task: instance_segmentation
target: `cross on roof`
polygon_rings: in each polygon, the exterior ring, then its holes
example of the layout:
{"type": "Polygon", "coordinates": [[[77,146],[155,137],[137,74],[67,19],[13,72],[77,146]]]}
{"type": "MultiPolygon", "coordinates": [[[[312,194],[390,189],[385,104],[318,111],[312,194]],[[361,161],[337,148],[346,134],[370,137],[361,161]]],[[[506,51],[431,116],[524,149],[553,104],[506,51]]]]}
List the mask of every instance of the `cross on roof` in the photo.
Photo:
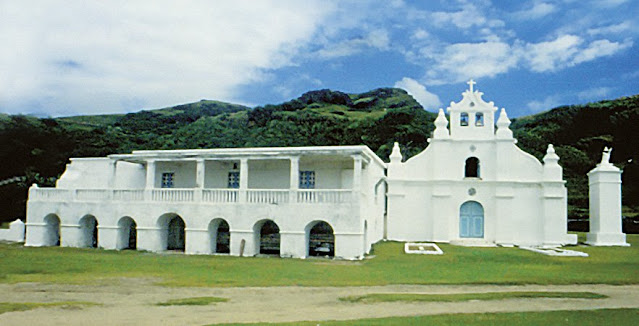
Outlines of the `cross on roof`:
{"type": "Polygon", "coordinates": [[[470,79],[467,83],[470,87],[470,92],[473,92],[473,86],[477,83],[472,79],[470,79]]]}

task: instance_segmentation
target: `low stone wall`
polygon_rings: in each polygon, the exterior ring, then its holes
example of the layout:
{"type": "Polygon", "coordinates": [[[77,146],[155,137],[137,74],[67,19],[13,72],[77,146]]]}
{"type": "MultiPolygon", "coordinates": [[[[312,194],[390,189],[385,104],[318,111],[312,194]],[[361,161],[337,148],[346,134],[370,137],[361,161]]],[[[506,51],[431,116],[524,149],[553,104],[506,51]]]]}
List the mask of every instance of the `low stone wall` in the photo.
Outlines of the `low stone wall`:
{"type": "Polygon", "coordinates": [[[21,220],[17,219],[9,224],[9,229],[0,229],[0,241],[25,242],[25,224],[21,220]]]}

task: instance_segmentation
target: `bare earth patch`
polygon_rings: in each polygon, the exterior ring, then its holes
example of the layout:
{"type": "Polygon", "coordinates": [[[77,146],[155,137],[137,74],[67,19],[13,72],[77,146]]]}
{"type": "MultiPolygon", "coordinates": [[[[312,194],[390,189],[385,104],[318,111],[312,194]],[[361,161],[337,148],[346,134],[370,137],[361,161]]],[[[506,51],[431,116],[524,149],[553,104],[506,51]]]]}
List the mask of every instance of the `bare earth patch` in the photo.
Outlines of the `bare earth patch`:
{"type": "Polygon", "coordinates": [[[77,310],[71,310],[54,307],[0,314],[0,325],[86,325],[88,320],[93,325],[198,325],[228,322],[278,322],[308,320],[341,320],[382,317],[457,313],[574,310],[612,308],[639,308],[639,285],[562,285],[558,286],[536,285],[504,286],[500,285],[400,285],[361,287],[340,287],[196,288],[163,287],[153,285],[153,280],[124,278],[115,280],[101,280],[93,285],[67,285],[34,283],[0,284],[0,302],[34,302],[85,301],[100,304],[77,310]],[[555,298],[511,299],[491,301],[440,302],[408,302],[352,303],[340,301],[340,297],[378,293],[419,293],[440,294],[501,292],[527,291],[593,292],[608,296],[603,299],[561,299],[555,298]],[[227,298],[229,301],[201,306],[157,306],[156,303],[195,297],[212,297],[227,298]]]}

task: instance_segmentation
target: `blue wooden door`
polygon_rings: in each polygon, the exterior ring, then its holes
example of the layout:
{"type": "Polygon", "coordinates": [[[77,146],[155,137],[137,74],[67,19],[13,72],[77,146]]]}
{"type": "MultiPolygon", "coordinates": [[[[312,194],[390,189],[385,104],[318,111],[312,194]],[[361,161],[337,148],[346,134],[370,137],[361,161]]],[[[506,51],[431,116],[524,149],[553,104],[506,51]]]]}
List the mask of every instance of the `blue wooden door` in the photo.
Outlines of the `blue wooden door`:
{"type": "Polygon", "coordinates": [[[477,202],[473,201],[470,201],[463,203],[460,209],[460,238],[483,238],[484,234],[484,213],[482,205],[477,202]]]}

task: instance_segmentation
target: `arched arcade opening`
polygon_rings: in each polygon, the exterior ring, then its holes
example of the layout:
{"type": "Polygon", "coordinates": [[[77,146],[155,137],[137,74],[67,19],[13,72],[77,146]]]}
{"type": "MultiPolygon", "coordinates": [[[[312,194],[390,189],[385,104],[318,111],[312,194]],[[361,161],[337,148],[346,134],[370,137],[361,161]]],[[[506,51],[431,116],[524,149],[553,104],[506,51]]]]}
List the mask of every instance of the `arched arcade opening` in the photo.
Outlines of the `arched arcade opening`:
{"type": "Polygon", "coordinates": [[[96,218],[92,215],[86,215],[79,220],[80,233],[79,244],[80,247],[97,248],[98,246],[98,228],[97,230],[98,223],[96,218]]]}
{"type": "Polygon", "coordinates": [[[211,253],[230,254],[230,230],[229,225],[226,220],[219,218],[212,220],[209,224],[209,229],[210,249],[211,253]]]}
{"type": "Polygon", "coordinates": [[[158,220],[158,226],[162,231],[161,237],[163,249],[175,251],[185,251],[185,221],[178,215],[173,213],[169,213],[161,216],[158,220]]]}
{"type": "Polygon", "coordinates": [[[316,221],[309,224],[306,228],[307,241],[308,249],[307,247],[308,256],[315,256],[334,257],[335,253],[335,238],[333,229],[327,222],[321,221],[316,221]]]}
{"type": "Polygon", "coordinates": [[[255,224],[254,229],[254,233],[256,237],[255,242],[257,250],[257,253],[261,254],[270,255],[280,255],[280,230],[276,223],[270,220],[264,220],[255,224]]]}
{"type": "Polygon", "coordinates": [[[134,219],[130,217],[126,216],[121,218],[118,222],[118,236],[117,241],[116,248],[120,250],[130,249],[133,250],[137,249],[137,225],[134,219]]]}
{"type": "Polygon", "coordinates": [[[60,246],[60,219],[57,215],[53,214],[49,214],[44,218],[45,228],[43,239],[43,246],[60,246]]]}

